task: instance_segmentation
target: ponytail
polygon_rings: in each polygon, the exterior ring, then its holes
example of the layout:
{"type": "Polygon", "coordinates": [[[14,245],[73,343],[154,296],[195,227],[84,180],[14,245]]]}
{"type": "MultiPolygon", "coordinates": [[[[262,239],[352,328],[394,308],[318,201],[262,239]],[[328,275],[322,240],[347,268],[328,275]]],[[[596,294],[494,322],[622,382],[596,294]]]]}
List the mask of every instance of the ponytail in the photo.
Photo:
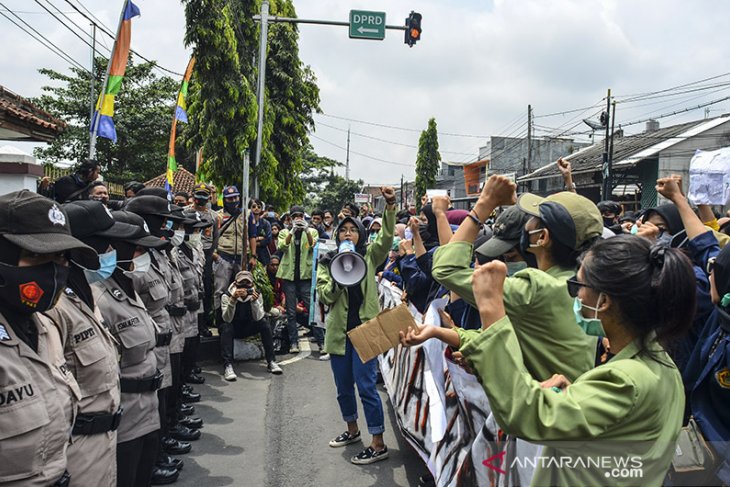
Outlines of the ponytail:
{"type": "Polygon", "coordinates": [[[683,336],[691,325],[695,310],[696,294],[696,281],[690,260],[678,249],[654,246],[647,240],[637,236],[622,235],[596,242],[583,260],[583,281],[590,287],[611,297],[617,304],[624,323],[640,340],[645,349],[653,334],[664,347],[669,347],[672,341],[683,336]]]}

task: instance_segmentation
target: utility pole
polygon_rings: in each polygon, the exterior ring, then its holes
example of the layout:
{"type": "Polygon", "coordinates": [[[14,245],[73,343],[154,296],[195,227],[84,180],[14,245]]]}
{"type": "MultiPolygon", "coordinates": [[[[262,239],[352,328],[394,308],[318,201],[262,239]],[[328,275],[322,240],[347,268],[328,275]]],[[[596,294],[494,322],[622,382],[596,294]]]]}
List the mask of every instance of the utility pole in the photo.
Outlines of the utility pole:
{"type": "MultiPolygon", "coordinates": [[[[528,116],[527,139],[527,158],[526,160],[527,174],[530,174],[532,171],[532,123],[532,109],[531,105],[528,105],[528,116]]],[[[531,182],[527,180],[527,191],[531,191],[531,182]]]]}
{"type": "MultiPolygon", "coordinates": [[[[95,96],[94,86],[96,73],[95,68],[95,50],[96,28],[96,23],[91,23],[92,33],[91,57],[90,82],[90,124],[94,117],[94,94],[95,96]]],[[[90,144],[92,136],[90,132],[90,144]]]]}
{"type": "Polygon", "coordinates": [[[347,141],[346,162],[345,174],[345,178],[348,182],[350,179],[350,169],[349,165],[350,145],[350,128],[348,125],[347,141]]]}
{"type": "Polygon", "coordinates": [[[612,166],[613,162],[614,144],[614,139],[615,133],[614,129],[615,123],[615,117],[616,103],[615,99],[612,103],[611,126],[610,147],[609,151],[608,164],[609,172],[611,176],[611,182],[613,182],[613,173],[612,166]]]}
{"type": "MultiPolygon", "coordinates": [[[[265,88],[267,42],[269,18],[269,4],[268,0],[263,0],[261,5],[260,24],[260,47],[258,61],[258,90],[257,94],[258,102],[258,114],[257,137],[255,149],[255,169],[258,173],[260,169],[262,146],[265,88]]],[[[258,178],[254,179],[254,196],[258,198],[258,178]]],[[[248,201],[243,199],[244,208],[247,207],[248,201]]],[[[247,158],[244,157],[244,165],[247,164],[247,158]]],[[[249,173],[245,168],[243,173],[249,173]]],[[[249,185],[245,181],[244,185],[249,185]]]]}
{"type": "Polygon", "coordinates": [[[405,207],[404,206],[404,185],[403,187],[404,181],[404,176],[402,173],[401,178],[400,184],[401,198],[401,208],[405,207]]]}
{"type": "Polygon", "coordinates": [[[610,129],[611,125],[609,122],[611,106],[611,90],[608,88],[607,95],[607,103],[605,115],[600,118],[602,118],[601,122],[605,125],[605,135],[604,150],[602,159],[603,163],[602,167],[603,181],[601,199],[605,201],[611,199],[612,191],[612,168],[609,160],[610,138],[610,129]]]}

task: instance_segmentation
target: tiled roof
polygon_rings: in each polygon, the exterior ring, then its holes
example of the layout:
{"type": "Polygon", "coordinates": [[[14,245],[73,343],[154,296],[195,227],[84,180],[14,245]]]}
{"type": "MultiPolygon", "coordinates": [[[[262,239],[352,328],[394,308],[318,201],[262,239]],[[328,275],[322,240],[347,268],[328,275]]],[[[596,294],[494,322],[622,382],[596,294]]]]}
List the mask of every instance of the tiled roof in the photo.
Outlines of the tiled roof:
{"type": "MultiPolygon", "coordinates": [[[[174,179],[173,177],[174,184],[173,191],[175,192],[184,191],[191,195],[195,182],[195,175],[181,167],[174,173],[174,179]]],[[[145,186],[152,187],[164,187],[166,180],[166,173],[164,173],[144,183],[145,186]]]]}
{"type": "Polygon", "coordinates": [[[0,127],[6,122],[17,129],[27,129],[29,138],[35,138],[46,141],[52,140],[66,128],[66,123],[36,106],[26,99],[0,86],[0,127]]]}
{"type": "MultiPolygon", "coordinates": [[[[706,120],[701,120],[662,128],[655,131],[614,138],[613,167],[631,166],[643,159],[650,157],[671,146],[711,128],[730,121],[727,116],[706,120]]],[[[573,174],[588,173],[601,170],[604,147],[604,140],[597,143],[564,158],[571,163],[573,174]]],[[[520,181],[540,179],[560,176],[559,170],[555,164],[550,164],[519,178],[520,181]]]]}

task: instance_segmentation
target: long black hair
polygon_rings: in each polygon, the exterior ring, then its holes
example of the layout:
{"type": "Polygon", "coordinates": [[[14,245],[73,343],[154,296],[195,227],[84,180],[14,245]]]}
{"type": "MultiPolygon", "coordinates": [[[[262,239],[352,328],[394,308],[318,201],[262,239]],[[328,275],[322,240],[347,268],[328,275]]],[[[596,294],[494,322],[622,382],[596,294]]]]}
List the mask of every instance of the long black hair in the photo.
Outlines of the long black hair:
{"type": "Polygon", "coordinates": [[[639,339],[645,350],[654,332],[658,341],[666,347],[685,334],[692,324],[696,302],[696,282],[691,262],[680,250],[651,244],[647,239],[631,235],[622,235],[596,242],[582,258],[583,282],[592,289],[610,296],[618,306],[623,322],[639,339]]]}

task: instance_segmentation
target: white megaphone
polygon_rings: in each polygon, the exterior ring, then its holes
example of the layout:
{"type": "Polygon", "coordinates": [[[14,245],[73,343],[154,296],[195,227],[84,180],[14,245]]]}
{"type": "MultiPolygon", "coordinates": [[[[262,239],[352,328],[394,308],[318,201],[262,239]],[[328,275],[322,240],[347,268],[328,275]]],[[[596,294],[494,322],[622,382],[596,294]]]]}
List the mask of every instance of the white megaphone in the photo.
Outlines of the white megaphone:
{"type": "Polygon", "coordinates": [[[367,273],[367,267],[364,258],[357,252],[353,243],[349,240],[345,240],[340,243],[338,253],[332,258],[329,268],[331,276],[340,286],[347,287],[351,287],[359,284],[365,277],[367,273]]]}

